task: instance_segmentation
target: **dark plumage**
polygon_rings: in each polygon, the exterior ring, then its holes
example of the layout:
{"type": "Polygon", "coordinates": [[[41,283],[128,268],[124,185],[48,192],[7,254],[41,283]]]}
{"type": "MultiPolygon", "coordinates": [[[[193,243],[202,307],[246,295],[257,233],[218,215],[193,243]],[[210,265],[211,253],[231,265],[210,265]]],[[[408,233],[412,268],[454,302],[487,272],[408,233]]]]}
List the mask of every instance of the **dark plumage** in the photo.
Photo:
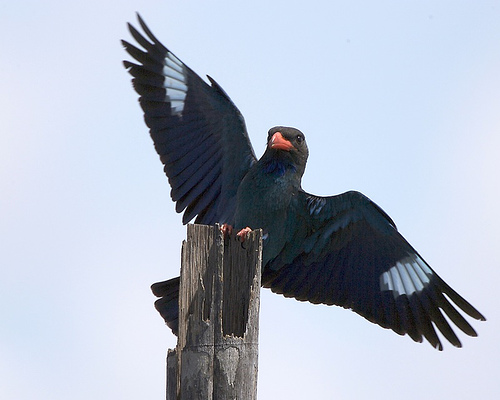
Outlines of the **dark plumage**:
{"type": "MultiPolygon", "coordinates": [[[[455,307],[476,319],[485,320],[483,316],[439,277],[397,230],[393,221],[381,208],[361,193],[353,191],[330,197],[320,197],[302,191],[301,180],[309,154],[303,133],[294,128],[276,127],[269,130],[267,150],[258,161],[251,146],[242,115],[219,85],[209,76],[210,86],[159,42],[139,16],[139,21],[146,37],[129,24],[131,34],[144,51],[123,40],[126,51],[139,63],[123,62],[133,78],[133,85],[139,95],[146,122],[172,188],[171,196],[176,203],[176,212],[183,212],[183,222],[187,223],[196,217],[195,222],[203,224],[225,223],[240,229],[247,227],[264,230],[263,270],[262,283],[274,292],[303,301],[340,306],[351,309],[371,321],[402,335],[407,334],[418,343],[426,339],[436,348],[443,349],[435,327],[455,346],[460,347],[461,343],[443,314],[467,335],[476,336],[476,332],[455,307]]],[[[178,299],[179,277],[152,285],[153,293],[160,298],[155,305],[175,334],[178,327],[178,299]]]]}

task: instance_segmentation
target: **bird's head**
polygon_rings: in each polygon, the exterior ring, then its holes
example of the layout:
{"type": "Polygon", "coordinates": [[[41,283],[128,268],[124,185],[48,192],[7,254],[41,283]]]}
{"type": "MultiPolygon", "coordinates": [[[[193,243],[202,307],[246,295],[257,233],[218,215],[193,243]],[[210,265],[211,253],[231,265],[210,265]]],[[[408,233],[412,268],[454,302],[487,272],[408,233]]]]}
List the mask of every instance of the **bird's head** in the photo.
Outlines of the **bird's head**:
{"type": "Polygon", "coordinates": [[[291,127],[276,126],[270,129],[268,133],[266,154],[267,153],[274,158],[278,158],[291,163],[299,170],[304,171],[308,155],[308,149],[306,143],[304,134],[298,129],[291,127]]]}

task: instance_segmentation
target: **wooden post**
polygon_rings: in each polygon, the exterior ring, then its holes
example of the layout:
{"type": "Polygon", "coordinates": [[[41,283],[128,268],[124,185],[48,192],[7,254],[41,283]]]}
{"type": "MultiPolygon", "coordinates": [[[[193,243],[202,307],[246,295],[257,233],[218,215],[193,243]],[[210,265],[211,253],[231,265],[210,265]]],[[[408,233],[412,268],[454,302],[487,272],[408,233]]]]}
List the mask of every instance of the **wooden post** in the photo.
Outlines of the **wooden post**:
{"type": "Polygon", "coordinates": [[[179,335],[176,350],[169,350],[167,361],[167,400],[208,399],[234,399],[255,400],[257,391],[258,351],[258,319],[260,300],[262,237],[261,231],[250,232],[243,244],[233,236],[225,239],[218,226],[188,225],[187,240],[183,242],[179,302],[179,335]]]}

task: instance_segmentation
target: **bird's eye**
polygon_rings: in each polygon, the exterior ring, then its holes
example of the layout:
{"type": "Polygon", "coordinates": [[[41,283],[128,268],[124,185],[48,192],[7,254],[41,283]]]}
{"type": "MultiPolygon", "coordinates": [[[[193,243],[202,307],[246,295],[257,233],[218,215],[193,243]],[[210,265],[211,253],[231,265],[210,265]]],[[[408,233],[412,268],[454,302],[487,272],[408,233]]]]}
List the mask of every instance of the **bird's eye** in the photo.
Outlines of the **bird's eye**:
{"type": "Polygon", "coordinates": [[[301,135],[297,135],[296,140],[297,143],[300,144],[304,141],[304,137],[301,135]]]}

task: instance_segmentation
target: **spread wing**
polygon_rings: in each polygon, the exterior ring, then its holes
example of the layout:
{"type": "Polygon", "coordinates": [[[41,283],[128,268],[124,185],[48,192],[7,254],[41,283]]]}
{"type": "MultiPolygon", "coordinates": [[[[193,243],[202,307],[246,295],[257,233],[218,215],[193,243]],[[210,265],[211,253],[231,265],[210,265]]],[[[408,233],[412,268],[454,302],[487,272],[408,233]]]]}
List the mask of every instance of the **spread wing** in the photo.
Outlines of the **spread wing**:
{"type": "Polygon", "coordinates": [[[241,180],[256,159],[248,136],[242,115],[221,87],[210,76],[211,87],[155,38],[139,15],[139,23],[146,35],[142,34],[129,24],[129,29],[133,37],[143,49],[139,49],[126,41],[122,41],[126,50],[138,63],[124,61],[125,66],[133,77],[132,81],[135,89],[140,96],[139,100],[144,113],[145,120],[171,186],[171,197],[176,203],[176,212],[183,212],[183,222],[187,223],[196,216],[196,223],[206,224],[221,223],[233,223],[236,191],[241,180]]]}
{"type": "Polygon", "coordinates": [[[348,192],[341,195],[329,197],[319,197],[301,191],[294,205],[295,222],[289,234],[290,239],[278,256],[269,262],[262,276],[263,285],[278,293],[304,301],[340,306],[351,309],[371,321],[402,335],[407,334],[415,341],[421,342],[424,336],[435,348],[441,350],[442,346],[433,325],[455,346],[461,347],[461,343],[448,322],[443,316],[443,312],[458,327],[469,336],[477,336],[476,332],[455,307],[460,309],[473,318],[484,320],[483,316],[439,277],[397,230],[395,224],[385,212],[368,198],[357,192],[348,192]]]}

